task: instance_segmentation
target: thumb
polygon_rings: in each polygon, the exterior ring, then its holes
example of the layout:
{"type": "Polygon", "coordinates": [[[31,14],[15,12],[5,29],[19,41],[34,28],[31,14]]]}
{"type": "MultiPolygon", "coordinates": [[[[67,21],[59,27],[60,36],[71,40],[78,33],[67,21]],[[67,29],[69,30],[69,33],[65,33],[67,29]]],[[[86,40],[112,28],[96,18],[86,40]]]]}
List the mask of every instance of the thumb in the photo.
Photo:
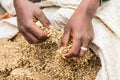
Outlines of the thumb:
{"type": "Polygon", "coordinates": [[[68,42],[70,38],[70,31],[69,30],[65,30],[61,40],[61,46],[63,47],[67,46],[68,42]]]}
{"type": "Polygon", "coordinates": [[[53,27],[48,19],[45,15],[42,10],[38,9],[37,10],[37,11],[35,15],[35,16],[43,25],[43,26],[48,28],[49,29],[53,28],[53,27]]]}

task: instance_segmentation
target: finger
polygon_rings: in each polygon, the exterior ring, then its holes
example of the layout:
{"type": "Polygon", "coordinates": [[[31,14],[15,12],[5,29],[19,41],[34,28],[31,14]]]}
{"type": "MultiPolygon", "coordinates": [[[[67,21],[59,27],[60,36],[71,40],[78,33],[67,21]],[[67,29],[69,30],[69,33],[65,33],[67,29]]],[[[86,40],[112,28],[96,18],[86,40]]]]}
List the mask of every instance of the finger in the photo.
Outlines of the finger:
{"type": "Polygon", "coordinates": [[[77,38],[73,40],[72,48],[71,49],[68,53],[69,54],[65,55],[66,58],[77,57],[79,57],[80,46],[81,44],[80,39],[77,39],[77,38]]]}
{"type": "Polygon", "coordinates": [[[40,29],[34,22],[30,22],[32,23],[30,29],[27,31],[30,33],[38,39],[38,40],[43,41],[47,40],[48,39],[47,34],[40,29]]]}
{"type": "Polygon", "coordinates": [[[43,25],[44,26],[50,29],[53,28],[53,27],[48,19],[43,12],[43,11],[38,8],[38,10],[36,14],[35,15],[35,16],[43,25]]]}
{"type": "Polygon", "coordinates": [[[33,34],[27,33],[23,33],[23,35],[27,41],[31,44],[34,44],[38,42],[39,40],[32,35],[33,34]]]}
{"type": "MultiPolygon", "coordinates": [[[[81,47],[86,48],[88,49],[89,43],[88,41],[83,41],[81,47]]],[[[80,51],[79,56],[82,57],[84,56],[87,51],[87,50],[80,49],[80,51]]]]}
{"type": "Polygon", "coordinates": [[[64,28],[64,32],[63,35],[61,39],[61,45],[62,47],[66,47],[70,38],[70,31],[69,26],[67,26],[64,28]]]}
{"type": "Polygon", "coordinates": [[[39,40],[32,35],[32,34],[28,32],[24,29],[19,29],[20,31],[23,35],[26,40],[31,44],[38,42],[39,40]]]}
{"type": "Polygon", "coordinates": [[[28,43],[32,44],[32,40],[28,37],[26,36],[25,32],[23,32],[21,28],[18,27],[20,33],[23,34],[24,38],[26,39],[28,43]]]}
{"type": "Polygon", "coordinates": [[[32,44],[33,42],[32,41],[28,36],[24,35],[23,35],[25,39],[26,39],[28,43],[32,44]]]}
{"type": "Polygon", "coordinates": [[[64,55],[65,60],[66,59],[72,58],[74,55],[72,52],[70,52],[64,55]]]}

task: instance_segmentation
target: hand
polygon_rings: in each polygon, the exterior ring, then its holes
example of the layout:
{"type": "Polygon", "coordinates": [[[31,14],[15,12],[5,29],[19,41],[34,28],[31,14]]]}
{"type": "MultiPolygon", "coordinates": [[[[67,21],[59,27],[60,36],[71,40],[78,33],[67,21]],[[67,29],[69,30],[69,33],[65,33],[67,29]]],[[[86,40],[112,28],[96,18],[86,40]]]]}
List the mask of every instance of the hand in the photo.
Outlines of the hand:
{"type": "Polygon", "coordinates": [[[80,48],[82,47],[89,48],[89,43],[93,40],[94,36],[94,33],[92,25],[92,19],[97,9],[100,4],[100,1],[98,0],[83,0],[77,10],[76,10],[66,26],[64,30],[64,33],[62,39],[62,46],[67,46],[68,42],[71,36],[73,38],[73,42],[72,47],[68,53],[64,56],[65,58],[78,57],[82,56],[84,55],[86,51],[80,48]]]}
{"type": "Polygon", "coordinates": [[[62,38],[62,44],[63,46],[67,46],[68,42],[70,38],[71,35],[73,39],[72,49],[71,47],[71,50],[64,56],[67,58],[75,57],[79,57],[84,55],[86,51],[81,49],[80,50],[81,46],[87,48],[88,48],[89,44],[93,39],[94,38],[94,34],[92,25],[91,18],[89,18],[86,14],[82,13],[76,14],[78,13],[74,13],[74,14],[69,21],[66,27],[65,26],[65,30],[62,38]]]}
{"type": "Polygon", "coordinates": [[[46,33],[45,33],[35,24],[34,20],[39,20],[43,25],[44,26],[48,28],[52,28],[49,21],[44,14],[40,8],[36,6],[31,2],[27,0],[14,0],[14,3],[17,15],[18,25],[19,30],[23,35],[28,42],[32,44],[35,43],[39,43],[44,41],[48,38],[46,33]]]}

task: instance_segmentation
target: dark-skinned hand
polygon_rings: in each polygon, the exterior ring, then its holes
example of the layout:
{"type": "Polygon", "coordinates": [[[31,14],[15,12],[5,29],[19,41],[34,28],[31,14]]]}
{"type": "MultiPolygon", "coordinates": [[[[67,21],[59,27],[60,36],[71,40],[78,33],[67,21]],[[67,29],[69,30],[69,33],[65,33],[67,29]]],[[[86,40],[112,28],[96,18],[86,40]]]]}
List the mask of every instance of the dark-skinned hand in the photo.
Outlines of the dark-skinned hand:
{"type": "Polygon", "coordinates": [[[64,33],[62,37],[62,46],[65,47],[67,46],[70,39],[72,37],[73,40],[72,47],[68,53],[64,55],[65,58],[80,57],[84,56],[84,55],[86,52],[86,50],[81,49],[81,47],[88,48],[89,48],[89,45],[91,41],[92,41],[94,37],[94,33],[92,23],[92,19],[98,6],[99,6],[99,0],[83,0],[81,4],[78,8],[74,13],[70,19],[64,30],[64,33]]]}
{"type": "Polygon", "coordinates": [[[44,41],[48,38],[46,33],[45,33],[35,24],[35,20],[39,20],[43,25],[44,26],[48,28],[52,28],[52,27],[49,21],[40,8],[36,6],[31,2],[27,0],[14,0],[14,3],[16,11],[18,24],[18,28],[21,33],[22,33],[25,38],[30,44],[39,43],[43,42],[44,41]]]}

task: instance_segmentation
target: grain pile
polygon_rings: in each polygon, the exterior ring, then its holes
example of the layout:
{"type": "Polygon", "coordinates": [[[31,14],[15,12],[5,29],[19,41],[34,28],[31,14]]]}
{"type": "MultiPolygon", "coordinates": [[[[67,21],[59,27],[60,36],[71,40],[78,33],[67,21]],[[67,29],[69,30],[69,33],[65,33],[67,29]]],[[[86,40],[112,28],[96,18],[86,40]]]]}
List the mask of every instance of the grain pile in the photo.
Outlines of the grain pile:
{"type": "Polygon", "coordinates": [[[69,49],[71,46],[71,44],[65,49],[60,48],[60,41],[63,31],[64,30],[59,31],[52,29],[54,30],[48,30],[44,28],[41,28],[48,33],[49,38],[47,41],[40,44],[32,45],[28,44],[21,34],[19,34],[13,39],[9,41],[0,41],[0,80],[94,80],[97,73],[100,67],[100,60],[94,55],[89,52],[91,51],[88,51],[84,58],[74,58],[67,60],[63,59],[61,55],[66,53],[69,49]]]}

